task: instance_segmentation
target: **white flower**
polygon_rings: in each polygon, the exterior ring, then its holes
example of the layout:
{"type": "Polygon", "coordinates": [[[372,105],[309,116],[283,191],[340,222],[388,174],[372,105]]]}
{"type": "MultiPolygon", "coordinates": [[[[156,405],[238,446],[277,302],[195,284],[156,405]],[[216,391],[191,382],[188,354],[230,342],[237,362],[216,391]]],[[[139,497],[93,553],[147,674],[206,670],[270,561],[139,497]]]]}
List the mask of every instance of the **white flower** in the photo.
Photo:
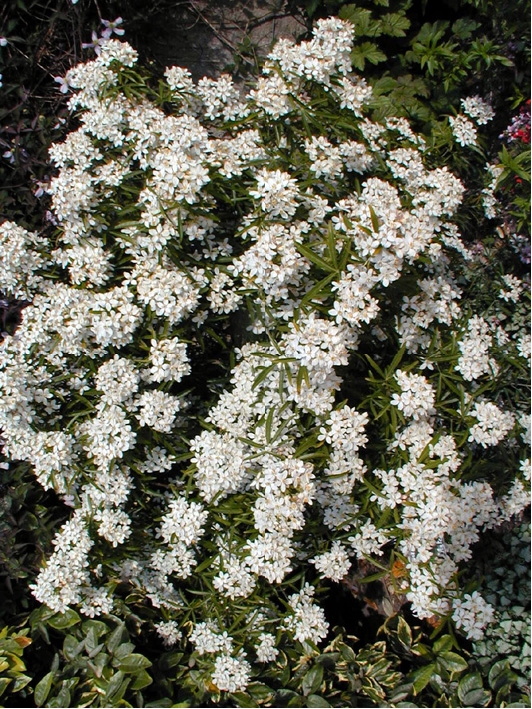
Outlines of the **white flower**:
{"type": "Polygon", "coordinates": [[[325,618],[324,610],[313,603],[314,589],[307,583],[299,593],[294,594],[289,597],[288,601],[294,613],[288,616],[285,620],[286,627],[294,634],[294,638],[302,642],[308,640],[314,643],[319,643],[327,634],[329,629],[329,625],[325,618]]]}
{"type": "Polygon", "coordinates": [[[395,406],[408,418],[412,418],[416,421],[427,417],[434,414],[435,393],[432,386],[423,376],[398,370],[395,375],[396,380],[401,388],[401,394],[394,393],[390,403],[395,406]]]}
{"type": "Polygon", "coordinates": [[[495,114],[490,104],[478,96],[461,99],[461,102],[464,112],[472,118],[479,125],[485,124],[493,118],[495,114]]]}
{"type": "Polygon", "coordinates": [[[487,603],[476,590],[471,594],[466,594],[461,598],[454,599],[452,603],[453,611],[452,618],[455,623],[457,628],[463,630],[468,638],[472,640],[480,640],[484,635],[483,631],[486,626],[494,620],[494,611],[491,605],[487,603]]]}
{"type": "Polygon", "coordinates": [[[279,217],[283,219],[288,219],[294,215],[297,208],[296,196],[298,195],[298,190],[296,181],[287,173],[279,170],[271,171],[265,169],[258,171],[257,178],[257,186],[255,190],[250,190],[249,195],[260,201],[261,208],[270,218],[279,217]]]}
{"type": "Polygon", "coordinates": [[[233,643],[227,632],[220,633],[216,627],[211,621],[196,623],[189,639],[195,646],[197,652],[201,655],[206,653],[213,654],[221,651],[226,654],[231,652],[233,643]]]}
{"type": "Polygon", "coordinates": [[[169,433],[172,430],[177,412],[181,409],[181,400],[177,397],[164,392],[155,390],[156,391],[146,391],[135,400],[135,405],[139,407],[139,412],[135,414],[140,426],[148,426],[156,431],[169,433]]]}
{"type": "Polygon", "coordinates": [[[177,622],[171,620],[166,622],[162,621],[154,624],[155,627],[159,636],[163,641],[166,647],[171,647],[178,643],[182,636],[182,635],[178,628],[177,622]]]}
{"type": "Polygon", "coordinates": [[[507,289],[503,288],[499,291],[499,297],[507,302],[518,302],[520,295],[523,291],[522,281],[511,274],[507,274],[501,277],[507,289]]]}
{"type": "Polygon", "coordinates": [[[224,653],[216,657],[214,671],[212,675],[212,681],[220,690],[230,692],[245,691],[250,681],[251,673],[251,667],[249,663],[245,658],[245,653],[240,653],[238,657],[232,657],[228,654],[224,653]]]}
{"type": "Polygon", "coordinates": [[[503,411],[491,402],[483,401],[476,401],[472,414],[479,422],[470,427],[470,434],[468,440],[478,443],[484,447],[495,445],[504,438],[513,427],[515,422],[515,417],[511,412],[503,411]]]}
{"type": "Polygon", "coordinates": [[[455,117],[449,116],[449,122],[451,125],[452,131],[456,141],[463,146],[476,145],[477,139],[477,131],[473,123],[463,115],[460,114],[455,117]]]}
{"type": "Polygon", "coordinates": [[[256,646],[257,660],[260,662],[274,662],[279,652],[275,645],[276,640],[275,636],[269,633],[261,633],[259,636],[259,645],[256,646]]]}
{"type": "Polygon", "coordinates": [[[329,578],[335,581],[341,581],[346,575],[351,565],[348,552],[344,546],[336,540],[332,545],[330,551],[314,557],[311,561],[319,572],[320,571],[325,578],[329,578]]]}

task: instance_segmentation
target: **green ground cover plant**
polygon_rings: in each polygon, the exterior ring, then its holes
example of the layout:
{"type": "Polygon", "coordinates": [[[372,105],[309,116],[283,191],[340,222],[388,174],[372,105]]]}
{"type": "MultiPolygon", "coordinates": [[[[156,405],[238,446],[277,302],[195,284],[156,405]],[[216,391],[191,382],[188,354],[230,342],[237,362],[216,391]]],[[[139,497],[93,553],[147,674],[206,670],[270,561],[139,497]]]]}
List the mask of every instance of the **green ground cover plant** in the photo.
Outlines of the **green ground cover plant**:
{"type": "MultiPolygon", "coordinates": [[[[7,590],[0,641],[0,691],[11,706],[221,706],[529,706],[529,662],[516,649],[527,630],[526,584],[530,482],[528,215],[530,111],[511,104],[501,127],[489,97],[464,78],[492,63],[503,73],[516,65],[492,41],[465,48],[477,29],[468,24],[463,53],[485,50],[478,62],[463,56],[464,72],[452,75],[443,49],[463,27],[422,24],[402,55],[384,42],[389,75],[361,77],[373,39],[408,39],[410,2],[391,9],[383,2],[339,7],[340,17],[319,18],[305,41],[279,40],[249,86],[236,86],[229,75],[193,81],[187,69],[146,67],[120,35],[122,22],[108,21],[92,39],[92,58],[76,63],[57,82],[68,130],[41,161],[45,174],[21,219],[23,197],[2,196],[10,217],[0,224],[0,284],[6,315],[0,359],[0,423],[4,442],[2,571],[7,590]],[[425,86],[398,102],[398,62],[425,86]],[[504,545],[514,548],[522,563],[506,570],[504,545]],[[486,538],[500,550],[496,560],[481,551],[486,538]],[[435,64],[423,58],[422,46],[435,48],[435,64]]],[[[17,171],[21,154],[3,157],[17,171]]]]}

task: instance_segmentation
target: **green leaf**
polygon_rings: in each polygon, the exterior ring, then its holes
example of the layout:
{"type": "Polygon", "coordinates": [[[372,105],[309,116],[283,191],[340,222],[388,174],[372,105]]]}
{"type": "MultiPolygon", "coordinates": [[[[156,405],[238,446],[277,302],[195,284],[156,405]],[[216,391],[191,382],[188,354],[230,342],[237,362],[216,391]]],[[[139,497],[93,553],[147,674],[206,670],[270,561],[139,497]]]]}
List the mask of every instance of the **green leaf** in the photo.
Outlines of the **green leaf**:
{"type": "Polygon", "coordinates": [[[5,677],[0,677],[0,696],[4,693],[7,687],[10,683],[12,679],[5,677]]]}
{"type": "Polygon", "coordinates": [[[311,248],[304,244],[296,243],[296,247],[299,252],[315,265],[325,271],[333,273],[337,273],[337,269],[313,251],[311,248]]]}
{"type": "Polygon", "coordinates": [[[257,707],[258,705],[253,699],[250,695],[245,692],[233,692],[229,695],[237,707],[257,707]]]}
{"type": "Polygon", "coordinates": [[[497,692],[500,688],[506,685],[511,685],[517,681],[517,676],[510,668],[508,660],[502,660],[495,663],[490,669],[488,676],[489,684],[492,690],[497,692]]]}
{"type": "Polygon", "coordinates": [[[373,37],[381,36],[382,32],[381,22],[373,17],[371,11],[367,9],[361,8],[356,5],[350,5],[342,7],[339,13],[340,18],[351,22],[354,26],[356,37],[368,36],[373,37]]]}
{"type": "Polygon", "coordinates": [[[466,40],[470,38],[473,33],[480,25],[475,21],[468,18],[460,18],[454,22],[451,28],[452,32],[461,40],[466,40]]]}
{"type": "Polygon", "coordinates": [[[39,681],[35,688],[34,693],[34,698],[35,704],[39,707],[43,705],[46,701],[50,692],[55,674],[54,672],[49,672],[39,681]]]}
{"type": "Polygon", "coordinates": [[[379,49],[377,45],[371,42],[365,42],[354,47],[351,55],[351,59],[354,67],[362,71],[364,69],[366,61],[370,62],[372,64],[377,64],[387,59],[386,55],[379,49]]]}
{"type": "Polygon", "coordinates": [[[134,673],[147,668],[151,666],[152,664],[146,657],[140,654],[136,653],[132,653],[118,663],[118,669],[126,673],[134,673]]]}
{"type": "Polygon", "coordinates": [[[273,697],[274,692],[271,688],[266,685],[259,682],[253,682],[247,686],[247,691],[252,697],[258,701],[262,701],[269,700],[273,697]]]}
{"type": "Polygon", "coordinates": [[[46,621],[48,625],[56,629],[61,630],[71,627],[76,624],[80,622],[81,618],[74,610],[69,609],[62,613],[58,613],[53,616],[46,621]]]}
{"type": "Polygon", "coordinates": [[[379,231],[380,226],[379,219],[372,205],[369,205],[369,208],[370,212],[373,231],[376,233],[379,231]]]}
{"type": "Polygon", "coordinates": [[[137,691],[142,689],[148,686],[153,682],[152,678],[146,670],[141,670],[135,678],[131,686],[131,690],[137,691]]]}
{"type": "Polygon", "coordinates": [[[71,707],[71,694],[65,680],[63,681],[61,689],[57,696],[50,700],[47,705],[49,707],[71,707]]]}
{"type": "Polygon", "coordinates": [[[274,705],[281,707],[299,707],[303,706],[303,700],[302,696],[295,692],[291,690],[287,689],[281,689],[276,692],[274,701],[274,705]]]}
{"type": "Polygon", "coordinates": [[[310,694],[307,698],[307,707],[331,707],[332,705],[323,697],[319,695],[314,694],[310,694]]]}
{"type": "Polygon", "coordinates": [[[11,689],[12,692],[18,692],[26,686],[32,681],[32,677],[25,674],[17,674],[11,689]]]}
{"type": "Polygon", "coordinates": [[[464,706],[473,706],[478,705],[483,706],[487,706],[491,699],[491,693],[483,689],[483,682],[480,673],[476,672],[467,675],[461,679],[458,685],[458,695],[464,706]]]}
{"type": "Polygon", "coordinates": [[[72,635],[67,635],[64,640],[63,645],[63,654],[68,661],[74,660],[79,654],[82,650],[84,646],[84,641],[80,641],[72,635]]]}
{"type": "Polygon", "coordinates": [[[403,645],[407,648],[410,648],[412,643],[412,635],[410,627],[403,617],[399,616],[398,622],[397,633],[398,638],[403,645]]]}
{"type": "Polygon", "coordinates": [[[320,664],[314,664],[304,676],[301,686],[302,691],[305,696],[315,693],[321,686],[323,679],[323,666],[320,664]]]}
{"type": "Polygon", "coordinates": [[[410,675],[408,679],[412,682],[414,696],[420,692],[427,686],[431,679],[434,673],[435,669],[435,663],[430,663],[430,664],[417,670],[410,675]]]}
{"type": "Polygon", "coordinates": [[[392,13],[386,14],[381,18],[383,34],[395,37],[404,37],[411,24],[409,19],[405,16],[403,12],[398,13],[392,13]]]}
{"type": "Polygon", "coordinates": [[[466,660],[458,654],[453,652],[445,651],[439,654],[437,660],[446,670],[452,673],[457,672],[462,672],[468,668],[468,664],[466,660]]]}
{"type": "Polygon", "coordinates": [[[127,632],[123,623],[120,623],[113,631],[109,637],[106,643],[107,648],[110,653],[114,654],[117,649],[124,640],[127,640],[127,632]]]}
{"type": "Polygon", "coordinates": [[[111,678],[108,684],[105,695],[106,700],[113,705],[116,705],[122,698],[130,682],[130,679],[125,677],[124,673],[121,671],[117,671],[111,678]]]}
{"type": "Polygon", "coordinates": [[[453,644],[453,638],[447,634],[442,636],[435,641],[433,646],[433,650],[435,654],[448,651],[452,648],[453,644]]]}

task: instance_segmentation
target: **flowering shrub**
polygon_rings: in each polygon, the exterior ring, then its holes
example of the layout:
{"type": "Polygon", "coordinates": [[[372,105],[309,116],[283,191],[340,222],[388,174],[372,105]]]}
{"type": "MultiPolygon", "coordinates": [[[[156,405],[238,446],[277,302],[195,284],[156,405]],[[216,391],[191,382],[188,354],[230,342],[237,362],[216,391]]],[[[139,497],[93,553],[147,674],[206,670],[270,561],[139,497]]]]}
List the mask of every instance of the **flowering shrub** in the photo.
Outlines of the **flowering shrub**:
{"type": "MultiPolygon", "coordinates": [[[[371,119],[371,88],[351,71],[352,27],[340,19],[317,22],[312,39],[299,45],[280,39],[254,86],[243,96],[227,76],[193,83],[187,70],[172,66],[158,85],[136,67],[136,51],[115,39],[101,42],[97,59],[70,69],[65,78],[80,126],[49,151],[58,172],[48,185],[55,230],[39,236],[7,221],[1,227],[0,290],[30,303],[15,334],[6,336],[1,350],[2,421],[7,459],[29,463],[43,489],[53,490],[72,511],[32,587],[35,598],[58,614],[76,609],[90,618],[135,611],[167,645],[187,654],[190,668],[182,680],[216,699],[221,692],[242,693],[259,677],[282,667],[290,653],[328,638],[329,623],[319,599],[367,557],[385,571],[396,568],[397,593],[404,595],[418,619],[448,623],[474,641],[493,617],[493,609],[476,590],[460,588],[459,573],[480,533],[520,514],[529,502],[527,371],[531,338],[513,315],[528,287],[512,273],[500,274],[498,303],[477,313],[462,296],[470,254],[455,225],[466,186],[431,150],[431,140],[414,132],[405,118],[371,119]]],[[[471,96],[447,133],[466,149],[491,113],[483,100],[471,96]]]]}

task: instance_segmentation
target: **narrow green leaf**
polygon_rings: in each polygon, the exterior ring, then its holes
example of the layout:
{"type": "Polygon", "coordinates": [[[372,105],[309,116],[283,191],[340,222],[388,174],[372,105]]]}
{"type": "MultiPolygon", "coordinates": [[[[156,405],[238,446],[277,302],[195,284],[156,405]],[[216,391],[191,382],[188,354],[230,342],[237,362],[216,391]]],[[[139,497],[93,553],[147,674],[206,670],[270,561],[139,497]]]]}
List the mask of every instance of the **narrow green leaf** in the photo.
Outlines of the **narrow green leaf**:
{"type": "Polygon", "coordinates": [[[328,272],[337,273],[337,269],[313,251],[311,248],[304,244],[296,243],[296,247],[300,254],[306,257],[309,261],[323,270],[328,272]]]}

